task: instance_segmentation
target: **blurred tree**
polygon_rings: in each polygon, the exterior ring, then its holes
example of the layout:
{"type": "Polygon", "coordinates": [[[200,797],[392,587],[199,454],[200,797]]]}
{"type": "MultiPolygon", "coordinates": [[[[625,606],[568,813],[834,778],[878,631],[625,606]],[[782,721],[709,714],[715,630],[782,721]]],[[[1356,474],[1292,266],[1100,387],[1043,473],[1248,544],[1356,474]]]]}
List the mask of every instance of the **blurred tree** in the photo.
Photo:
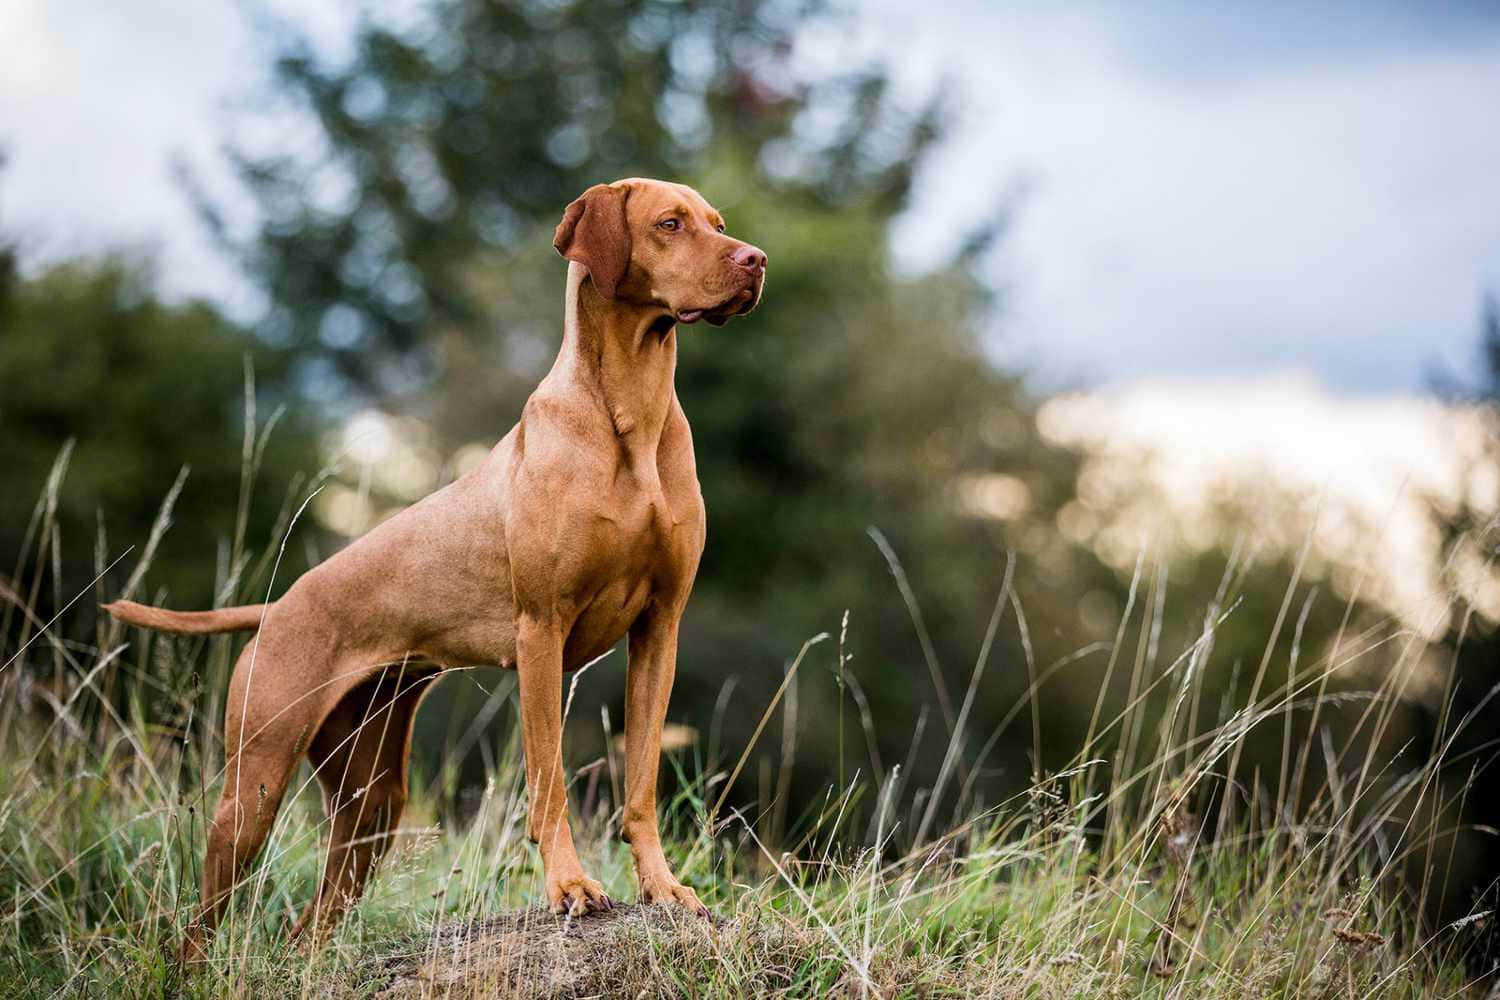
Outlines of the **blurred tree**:
{"type": "MultiPolygon", "coordinates": [[[[364,21],[347,62],[331,64],[284,24],[274,27],[278,92],[317,126],[307,148],[233,154],[239,176],[259,207],[260,224],[249,236],[219,229],[270,299],[269,335],[302,352],[307,383],[344,402],[359,400],[424,418],[444,455],[470,443],[489,445],[508,429],[557,349],[565,268],[550,250],[550,233],[565,204],[591,183],[632,175],[668,175],[694,184],[729,217],[731,231],[767,249],[772,264],[762,310],[722,332],[683,330],[677,388],[692,422],[709,516],[709,541],[686,631],[675,713],[706,725],[725,678],[737,673],[748,704],[764,705],[780,680],[780,664],[812,632],[836,631],[844,609],[852,609],[850,637],[887,763],[904,759],[923,703],[936,711],[915,761],[926,774],[937,766],[1012,544],[1048,570],[1016,574],[1038,656],[1054,657],[1084,644],[1075,610],[1078,593],[1120,584],[1092,555],[1059,539],[1051,518],[1072,492],[1075,458],[1042,442],[1023,382],[993,367],[982,344],[996,305],[972,266],[1002,229],[1003,213],[978,205],[972,232],[953,234],[959,253],[931,273],[904,276],[893,267],[890,230],[943,122],[939,100],[911,106],[896,100],[879,66],[811,76],[794,54],[799,39],[835,45],[840,23],[817,5],[750,0],[728,3],[441,0],[410,22],[364,21]],[[882,555],[865,532],[878,525],[906,564],[943,670],[941,694],[882,555]]],[[[980,742],[1028,684],[1018,630],[1007,628],[994,656],[969,737],[980,742]]],[[[834,726],[815,726],[800,734],[805,791],[821,792],[838,754],[834,726]]],[[[801,710],[829,718],[838,692],[826,671],[804,674],[801,710]]],[[[734,712],[722,745],[740,746],[756,718],[734,712]]],[[[598,696],[618,702],[621,672],[606,670],[598,696]]],[[[845,743],[864,762],[863,742],[851,720],[845,743]]],[[[1011,784],[1031,773],[1029,763],[1006,765],[1011,784]]]]}
{"type": "MultiPolygon", "coordinates": [[[[0,251],[0,426],[3,430],[7,489],[0,491],[0,552],[18,555],[25,565],[15,584],[28,592],[30,582],[60,566],[62,575],[37,591],[39,615],[88,589],[98,532],[106,532],[108,559],[133,546],[140,555],[164,499],[185,466],[190,470],[173,510],[174,528],[163,539],[146,582],[148,594],[166,587],[176,603],[205,606],[213,600],[213,567],[227,561],[226,540],[233,536],[240,494],[246,360],[255,368],[262,419],[286,394],[286,355],[271,350],[204,303],[168,304],[156,298],[148,265],[119,256],[63,262],[30,277],[20,274],[13,251],[0,251]],[[56,557],[37,532],[21,552],[43,485],[65,442],[73,443],[55,512],[61,548],[56,557]]],[[[263,546],[293,472],[316,469],[316,445],[306,413],[289,414],[271,438],[263,460],[276,471],[256,484],[248,511],[247,536],[263,546]]]]}
{"type": "MultiPolygon", "coordinates": [[[[275,80],[295,111],[310,113],[320,135],[302,148],[257,154],[236,147],[232,162],[263,213],[263,225],[237,248],[276,304],[276,331],[359,387],[383,392],[410,387],[411,364],[430,360],[431,333],[439,329],[483,330],[486,313],[467,275],[476,255],[489,251],[511,254],[590,182],[634,173],[680,175],[701,163],[704,147],[727,140],[754,152],[787,133],[797,113],[830,100],[790,81],[786,70],[794,31],[808,11],[801,3],[682,4],[652,0],[584,4],[443,0],[400,22],[364,20],[357,33],[352,61],[334,68],[320,61],[312,44],[266,15],[276,47],[275,80]]],[[[929,133],[883,135],[873,131],[884,108],[880,76],[858,75],[829,82],[845,104],[821,187],[833,192],[845,178],[856,183],[850,195],[900,194],[909,170],[892,162],[893,177],[861,184],[853,151],[883,138],[907,145],[929,133]]],[[[906,148],[885,148],[885,158],[899,162],[906,148]]]]}
{"type": "MultiPolygon", "coordinates": [[[[1493,910],[1500,901],[1500,857],[1495,848],[1500,825],[1500,781],[1495,735],[1500,725],[1500,621],[1495,620],[1495,596],[1500,585],[1495,563],[1500,546],[1500,302],[1491,294],[1480,303],[1477,376],[1471,379],[1441,378],[1437,388],[1446,397],[1480,420],[1484,451],[1471,466],[1458,505],[1434,500],[1431,509],[1443,535],[1438,564],[1453,593],[1455,613],[1439,649],[1444,687],[1427,693],[1419,708],[1420,756],[1444,760],[1442,776],[1451,814],[1443,818],[1454,827],[1444,889],[1426,900],[1437,920],[1452,921],[1475,909],[1493,910]]],[[[1481,920],[1473,945],[1491,968],[1500,950],[1500,924],[1481,920]]],[[[1431,865],[1432,858],[1423,856],[1418,862],[1431,865]]]]}

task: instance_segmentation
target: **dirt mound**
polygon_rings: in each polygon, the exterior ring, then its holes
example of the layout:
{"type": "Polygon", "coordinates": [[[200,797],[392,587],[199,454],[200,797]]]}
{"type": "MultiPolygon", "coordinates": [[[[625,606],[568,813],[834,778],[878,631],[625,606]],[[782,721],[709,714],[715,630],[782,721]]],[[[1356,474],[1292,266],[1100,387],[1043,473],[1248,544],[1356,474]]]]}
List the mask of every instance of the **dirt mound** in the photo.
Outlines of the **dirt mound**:
{"type": "Polygon", "coordinates": [[[709,923],[676,904],[621,904],[611,911],[566,921],[539,907],[441,928],[435,934],[381,949],[358,985],[358,995],[393,1000],[494,997],[601,998],[793,997],[847,995],[858,991],[878,995],[965,996],[995,993],[979,983],[990,974],[921,960],[899,948],[872,955],[867,973],[857,973],[847,944],[836,942],[829,931],[802,926],[773,910],[739,914],[709,923]]]}
{"type": "Polygon", "coordinates": [[[726,935],[738,936],[743,931],[733,922],[719,921],[713,926],[678,906],[618,904],[612,911],[566,920],[539,907],[448,927],[387,954],[378,997],[393,1000],[421,997],[475,997],[514,996],[563,998],[638,995],[646,988],[650,995],[692,995],[692,983],[683,981],[684,973],[716,960],[726,935]]]}

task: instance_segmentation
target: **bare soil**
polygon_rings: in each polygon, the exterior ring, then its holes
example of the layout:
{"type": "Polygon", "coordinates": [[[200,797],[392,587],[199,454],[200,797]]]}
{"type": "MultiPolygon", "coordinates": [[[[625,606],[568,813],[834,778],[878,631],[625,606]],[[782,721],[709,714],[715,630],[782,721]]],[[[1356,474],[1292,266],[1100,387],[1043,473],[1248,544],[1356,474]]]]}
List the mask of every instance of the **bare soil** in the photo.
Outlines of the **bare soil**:
{"type": "Polygon", "coordinates": [[[376,995],[384,1000],[430,997],[448,998],[510,996],[561,998],[695,995],[692,982],[682,982],[683,974],[722,953],[725,935],[737,936],[742,931],[734,922],[716,921],[714,926],[677,906],[619,904],[611,911],[568,920],[537,907],[440,929],[434,936],[410,942],[388,955],[380,977],[385,984],[376,995]]]}

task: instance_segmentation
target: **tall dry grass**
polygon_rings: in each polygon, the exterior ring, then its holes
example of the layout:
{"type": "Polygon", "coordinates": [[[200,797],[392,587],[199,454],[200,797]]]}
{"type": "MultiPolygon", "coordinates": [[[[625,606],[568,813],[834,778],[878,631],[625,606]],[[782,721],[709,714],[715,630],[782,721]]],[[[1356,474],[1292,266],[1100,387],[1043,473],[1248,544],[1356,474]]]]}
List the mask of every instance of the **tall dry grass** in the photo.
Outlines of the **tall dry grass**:
{"type": "MultiPolygon", "coordinates": [[[[1203,682],[1217,630],[1233,611],[1231,569],[1186,649],[1160,649],[1165,607],[1144,557],[1137,570],[1090,725],[1071,765],[1053,774],[1034,770],[1025,794],[984,805],[976,785],[999,734],[982,743],[970,727],[997,633],[1010,614],[1025,628],[1010,563],[963,695],[945,699],[948,751],[932,783],[911,781],[909,764],[884,765],[872,739],[868,761],[832,776],[825,797],[802,817],[788,817],[779,775],[754,810],[734,808],[751,784],[743,770],[757,746],[778,741],[783,773],[797,747],[796,693],[815,643],[834,645],[839,722],[872,734],[875,726],[844,653],[845,631],[804,644],[747,747],[689,746],[668,756],[675,791],[663,807],[664,841],[678,872],[721,918],[711,927],[664,910],[564,922],[535,910],[543,875],[526,838],[513,688],[489,689],[481,717],[512,723],[468,734],[489,752],[488,780],[475,802],[452,795],[452,774],[416,775],[401,834],[367,894],[327,947],[310,952],[288,945],[284,931],[314,888],[326,845],[323,810],[306,765],[204,968],[180,967],[174,948],[195,905],[204,821],[223,775],[219,725],[233,639],[173,639],[123,629],[90,611],[110,573],[126,573],[125,595],[137,593],[168,524],[178,479],[145,545],[117,559],[101,529],[95,545],[95,586],[79,594],[62,593],[57,499],[66,482],[66,448],[46,484],[3,599],[0,726],[0,995],[304,995],[806,996],[822,994],[941,996],[1455,996],[1474,989],[1458,956],[1469,921],[1432,928],[1416,918],[1432,885],[1402,889],[1409,862],[1451,849],[1438,820],[1448,810],[1441,757],[1398,775],[1376,751],[1410,671],[1390,633],[1349,628],[1324,652],[1294,651],[1284,684],[1268,683],[1270,653],[1284,628],[1298,629],[1289,589],[1245,704],[1204,705],[1203,682]],[[1223,793],[1253,729],[1280,725],[1285,747],[1279,775],[1241,794],[1223,793]],[[1353,704],[1374,737],[1331,747],[1321,714],[1353,704]],[[1373,691],[1351,692],[1338,679],[1375,657],[1383,679],[1373,691]],[[1123,705],[1105,696],[1117,677],[1128,678],[1123,705]],[[1133,615],[1142,626],[1133,649],[1124,640],[1133,615]]],[[[633,872],[619,833],[622,770],[613,754],[571,776],[584,863],[615,898],[633,899],[633,872]]],[[[257,600],[273,590],[279,547],[250,548],[243,502],[216,565],[219,601],[257,600]]],[[[1042,760],[1037,690],[1071,661],[1039,670],[1027,648],[1030,690],[1003,722],[1031,718],[1034,762],[1042,760]]],[[[246,497],[266,435],[247,430],[244,449],[246,497]]],[[[290,491],[277,538],[287,537],[309,485],[290,491]]],[[[921,631],[920,613],[894,553],[879,537],[921,631]]]]}

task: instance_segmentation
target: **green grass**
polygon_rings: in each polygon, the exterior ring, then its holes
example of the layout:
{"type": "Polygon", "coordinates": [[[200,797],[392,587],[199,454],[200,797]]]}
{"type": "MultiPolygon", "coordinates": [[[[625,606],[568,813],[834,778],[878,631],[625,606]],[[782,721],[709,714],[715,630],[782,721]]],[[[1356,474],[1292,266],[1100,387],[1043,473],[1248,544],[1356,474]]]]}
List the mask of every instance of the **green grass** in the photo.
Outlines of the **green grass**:
{"type": "MultiPolygon", "coordinates": [[[[1166,813],[1107,855],[1093,850],[1077,825],[1080,809],[1044,819],[1032,808],[983,815],[904,857],[882,857],[871,849],[772,856],[732,818],[712,837],[704,826],[703,800],[691,790],[673,802],[672,826],[699,832],[673,838],[667,853],[723,921],[715,931],[688,920],[612,930],[606,966],[572,977],[617,988],[613,995],[817,995],[831,991],[892,995],[1433,996],[1460,992],[1463,970],[1413,946],[1420,937],[1400,905],[1374,890],[1373,873],[1329,872],[1317,846],[1297,848],[1276,838],[1195,850],[1172,839],[1191,826],[1191,817],[1166,813]]],[[[399,841],[366,897],[328,947],[312,955],[286,945],[283,931],[312,890],[320,861],[321,806],[310,792],[296,798],[215,946],[213,967],[186,975],[170,955],[194,902],[202,813],[192,760],[147,731],[102,741],[12,718],[7,725],[0,774],[0,862],[5,924],[0,946],[0,992],[4,995],[264,995],[367,995],[391,984],[390,956],[421,950],[447,926],[534,904],[542,885],[539,867],[523,836],[524,801],[510,767],[496,771],[471,820],[443,820],[441,802],[417,793],[399,841]],[[149,749],[156,774],[135,754],[134,741],[149,749]]],[[[581,823],[582,857],[617,899],[634,896],[628,852],[603,809],[581,823]]],[[[564,931],[552,917],[537,915],[539,947],[564,931]]],[[[495,970],[478,961],[468,973],[481,980],[495,970]]],[[[566,933],[588,934],[588,917],[566,933]]]]}
{"type": "MultiPolygon", "coordinates": [[[[433,787],[416,786],[399,839],[367,895],[327,947],[311,954],[287,944],[284,931],[315,886],[325,819],[307,770],[204,968],[183,970],[172,953],[195,902],[203,816],[214,790],[200,787],[202,764],[216,759],[212,726],[185,743],[161,727],[77,712],[89,689],[81,683],[64,700],[38,683],[10,685],[0,731],[0,995],[363,996],[397,985],[415,995],[509,990],[519,995],[813,996],[827,993],[892,996],[1442,996],[1462,993],[1466,976],[1439,938],[1425,939],[1402,895],[1381,890],[1385,874],[1373,855],[1355,848],[1337,816],[1253,837],[1200,838],[1187,779],[1160,782],[1161,793],[1130,808],[1102,808],[1131,784],[1086,797],[1088,768],[1048,779],[1020,799],[977,814],[905,851],[892,835],[916,811],[890,801],[897,786],[837,788],[797,842],[769,851],[735,812],[710,816],[728,767],[688,782],[664,809],[670,859],[722,920],[715,929],[668,912],[562,923],[535,912],[520,937],[483,927],[455,947],[455,928],[536,904],[541,888],[540,864],[524,838],[524,800],[513,742],[501,744],[485,790],[463,818],[433,787]],[[860,795],[881,796],[862,830],[850,820],[860,795]]],[[[634,899],[633,872],[607,794],[576,820],[584,863],[617,899],[634,899]]],[[[1232,724],[1186,752],[1189,776],[1224,755],[1238,729],[1232,724]]],[[[1155,762],[1139,772],[1143,783],[1162,771],[1155,762]]]]}
{"type": "MultiPolygon", "coordinates": [[[[1421,903],[1393,876],[1415,852],[1435,850],[1437,822],[1409,822],[1435,805],[1439,760],[1395,778],[1359,765],[1292,810],[1249,796],[1236,817],[1196,815],[1215,776],[1231,771],[1253,726],[1338,696],[1327,679],[1379,644],[1355,637],[1287,684],[1198,725],[1200,687],[1217,614],[1208,615],[1202,636],[1164,669],[1132,677],[1130,703],[1100,712],[1071,769],[1037,777],[1024,795],[988,807],[948,808],[970,747],[965,699],[942,776],[943,811],[926,807],[936,795],[893,769],[875,781],[854,772],[779,844],[762,844],[755,820],[722,805],[754,746],[708,762],[686,749],[669,758],[676,791],[662,807],[667,856],[720,919],[715,927],[659,907],[563,923],[534,909],[543,875],[526,838],[513,701],[501,701],[502,739],[490,748],[488,781],[476,801],[452,794],[451,774],[415,781],[399,839],[364,898],[325,947],[309,952],[288,944],[285,931],[315,888],[326,828],[316,784],[306,769],[202,967],[180,967],[175,948],[196,905],[204,816],[213,803],[222,750],[218,730],[229,641],[156,641],[98,626],[88,611],[50,625],[30,614],[35,592],[5,587],[5,629],[25,646],[5,653],[0,686],[0,996],[370,996],[374,995],[787,996],[1446,997],[1469,990],[1456,928],[1420,926],[1421,903]],[[1372,832],[1396,825],[1411,833],[1382,853],[1372,832]]],[[[618,839],[618,760],[606,759],[594,776],[574,776],[574,821],[584,865],[618,900],[635,898],[629,851],[618,839]]],[[[223,573],[221,594],[265,584],[237,543],[223,573]]],[[[57,551],[50,513],[60,472],[37,508],[36,552],[57,551]]],[[[1368,704],[1398,697],[1399,662],[1368,704]]],[[[764,725],[796,696],[765,706],[764,725]]]]}

